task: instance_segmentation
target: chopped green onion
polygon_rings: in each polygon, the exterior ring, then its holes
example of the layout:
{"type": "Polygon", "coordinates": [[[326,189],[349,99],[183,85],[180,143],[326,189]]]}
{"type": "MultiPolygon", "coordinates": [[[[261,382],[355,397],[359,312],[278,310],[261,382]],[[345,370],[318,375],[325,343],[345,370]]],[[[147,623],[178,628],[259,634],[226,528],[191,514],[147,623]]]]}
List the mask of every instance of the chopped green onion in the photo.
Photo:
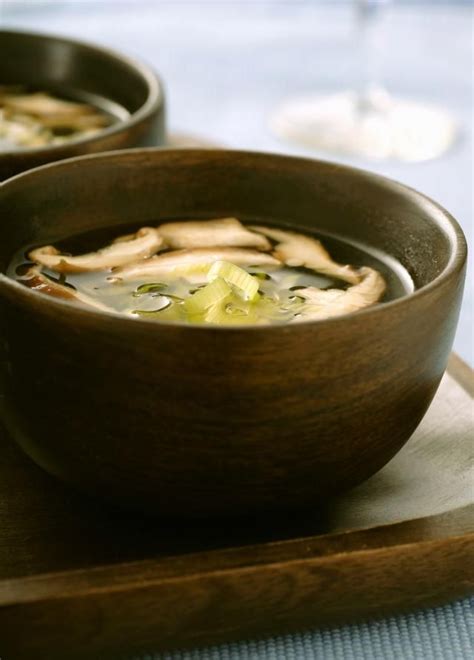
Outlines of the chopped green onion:
{"type": "Polygon", "coordinates": [[[228,284],[232,284],[244,298],[250,301],[255,301],[258,297],[259,281],[244,270],[232,263],[224,261],[216,261],[212,266],[207,275],[208,281],[212,282],[217,278],[223,278],[228,284]]]}
{"type": "Polygon", "coordinates": [[[250,275],[259,279],[260,280],[270,280],[272,279],[270,275],[264,272],[260,271],[256,272],[253,272],[249,273],[250,275]]]}
{"type": "Polygon", "coordinates": [[[226,312],[224,305],[221,303],[216,303],[209,308],[205,316],[204,320],[209,323],[212,323],[220,325],[226,324],[229,322],[229,318],[226,312]]]}
{"type": "Polygon", "coordinates": [[[189,290],[189,294],[193,295],[194,294],[199,290],[205,286],[207,285],[203,284],[200,284],[202,285],[199,285],[194,288],[189,290]]]}
{"type": "Polygon", "coordinates": [[[159,293],[168,286],[167,284],[161,283],[148,283],[139,286],[133,293],[133,296],[136,297],[146,294],[151,293],[159,293]]]}
{"type": "Polygon", "coordinates": [[[247,309],[242,308],[242,306],[237,306],[234,302],[230,302],[225,305],[225,311],[228,315],[235,316],[248,316],[248,309],[247,309]]]}
{"type": "Polygon", "coordinates": [[[132,313],[141,316],[154,316],[158,315],[163,311],[169,308],[172,303],[169,300],[168,304],[160,308],[153,310],[132,310],[132,313]]]}
{"type": "Polygon", "coordinates": [[[289,287],[289,291],[295,291],[300,290],[306,288],[306,285],[295,285],[297,286],[293,286],[289,287]]]}
{"type": "Polygon", "coordinates": [[[200,289],[194,294],[185,300],[184,305],[187,313],[191,315],[201,314],[214,305],[225,299],[232,291],[230,287],[224,279],[218,277],[209,284],[200,289]]]}

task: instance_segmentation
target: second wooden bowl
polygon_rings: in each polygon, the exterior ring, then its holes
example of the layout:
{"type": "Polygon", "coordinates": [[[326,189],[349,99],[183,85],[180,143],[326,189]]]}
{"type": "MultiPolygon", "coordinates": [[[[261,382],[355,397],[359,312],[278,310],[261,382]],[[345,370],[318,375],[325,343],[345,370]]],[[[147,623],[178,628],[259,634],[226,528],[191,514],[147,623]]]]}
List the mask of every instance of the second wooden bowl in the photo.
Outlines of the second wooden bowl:
{"type": "Polygon", "coordinates": [[[161,82],[150,68],[112,51],[92,45],[56,36],[15,31],[0,30],[0,85],[20,85],[65,96],[98,104],[105,109],[115,106],[125,111],[128,115],[92,136],[57,145],[38,148],[25,148],[8,151],[0,150],[0,181],[18,173],[42,164],[78,155],[131,147],[162,145],[165,141],[165,113],[164,92],[161,82]]]}

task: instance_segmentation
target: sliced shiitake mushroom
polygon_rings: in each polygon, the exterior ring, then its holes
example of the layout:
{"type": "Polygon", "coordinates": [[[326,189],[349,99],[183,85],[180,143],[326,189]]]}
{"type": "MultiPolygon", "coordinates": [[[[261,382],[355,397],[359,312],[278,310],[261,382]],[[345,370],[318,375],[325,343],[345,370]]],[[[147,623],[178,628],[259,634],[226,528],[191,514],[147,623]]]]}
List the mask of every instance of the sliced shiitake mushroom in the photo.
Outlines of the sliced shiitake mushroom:
{"type": "Polygon", "coordinates": [[[38,266],[31,266],[18,280],[27,287],[52,297],[78,302],[84,305],[98,309],[102,311],[114,311],[97,300],[83,293],[77,291],[73,288],[59,283],[46,276],[38,266]]]}
{"type": "Polygon", "coordinates": [[[298,289],[298,296],[304,298],[306,302],[300,307],[299,316],[294,320],[319,320],[351,313],[372,305],[381,299],[386,289],[386,285],[382,276],[374,269],[367,267],[361,267],[358,272],[361,281],[345,290],[333,289],[322,290],[315,287],[309,287],[298,289]]]}
{"type": "Polygon", "coordinates": [[[56,98],[44,92],[37,92],[35,93],[13,94],[4,94],[1,98],[2,105],[8,110],[23,114],[27,114],[40,119],[65,118],[74,119],[86,115],[97,114],[97,109],[90,105],[56,98]]]}
{"type": "Polygon", "coordinates": [[[230,247],[249,247],[267,251],[271,250],[271,244],[265,237],[248,229],[236,218],[229,217],[214,220],[175,222],[162,224],[157,229],[171,249],[194,248],[223,246],[230,247]]]}
{"type": "Polygon", "coordinates": [[[356,285],[360,280],[359,272],[350,265],[341,265],[334,261],[319,240],[304,235],[278,229],[259,226],[255,226],[251,228],[277,242],[273,253],[276,257],[287,265],[293,267],[299,267],[303,266],[319,273],[333,277],[356,285]]]}
{"type": "Polygon", "coordinates": [[[168,274],[188,276],[201,268],[203,272],[216,261],[228,261],[239,266],[271,266],[276,267],[281,265],[280,261],[269,254],[255,250],[235,247],[221,248],[216,247],[212,248],[203,248],[176,250],[120,268],[114,269],[112,279],[121,280],[129,280],[162,277],[168,274]]]}
{"type": "Polygon", "coordinates": [[[135,234],[128,236],[126,240],[116,242],[95,252],[77,256],[69,256],[62,254],[54,247],[50,245],[37,248],[31,251],[28,256],[30,260],[57,272],[85,272],[105,270],[140,261],[156,253],[163,245],[163,239],[153,228],[143,227],[135,234]]]}

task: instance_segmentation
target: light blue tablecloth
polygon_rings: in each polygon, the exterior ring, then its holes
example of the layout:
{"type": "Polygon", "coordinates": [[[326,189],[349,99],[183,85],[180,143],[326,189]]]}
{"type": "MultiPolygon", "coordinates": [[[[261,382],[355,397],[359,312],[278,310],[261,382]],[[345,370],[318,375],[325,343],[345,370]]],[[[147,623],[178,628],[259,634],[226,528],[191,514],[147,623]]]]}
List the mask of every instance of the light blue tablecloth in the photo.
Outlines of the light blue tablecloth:
{"type": "Polygon", "coordinates": [[[276,637],[258,641],[248,641],[206,648],[202,650],[142,656],[140,660],[279,660],[283,659],[292,660],[447,660],[472,659],[474,655],[474,599],[465,599],[441,608],[430,609],[399,617],[392,617],[377,621],[331,629],[322,629],[304,633],[276,637]]]}
{"type": "MultiPolygon", "coordinates": [[[[268,130],[268,117],[282,100],[294,95],[321,89],[336,89],[350,86],[356,73],[352,49],[352,15],[350,6],[306,1],[203,1],[147,2],[75,0],[50,2],[39,0],[3,3],[3,26],[64,34],[102,43],[135,55],[154,65],[166,82],[169,104],[169,121],[171,130],[184,131],[235,147],[294,153],[306,153],[277,141],[268,130]]],[[[456,115],[463,129],[461,141],[440,160],[414,165],[345,160],[403,181],[436,199],[456,216],[472,244],[473,231],[472,164],[472,12],[468,2],[444,5],[437,2],[435,6],[395,6],[388,33],[384,73],[389,88],[397,93],[442,103],[456,115]]],[[[462,660],[474,657],[474,601],[465,600],[440,608],[366,624],[281,637],[259,642],[247,642],[167,657],[204,659],[281,658],[431,660],[462,660]]],[[[474,363],[472,328],[474,301],[471,267],[455,348],[469,362],[474,363]]]]}

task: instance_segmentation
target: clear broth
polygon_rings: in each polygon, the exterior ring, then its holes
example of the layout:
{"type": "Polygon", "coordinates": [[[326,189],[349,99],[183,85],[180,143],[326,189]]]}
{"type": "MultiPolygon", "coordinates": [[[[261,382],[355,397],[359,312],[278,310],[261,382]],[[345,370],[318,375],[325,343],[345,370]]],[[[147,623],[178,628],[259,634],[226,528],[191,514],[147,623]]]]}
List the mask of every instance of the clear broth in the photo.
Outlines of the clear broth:
{"type": "MultiPolygon", "coordinates": [[[[43,272],[53,279],[95,299],[117,313],[160,321],[186,321],[185,317],[179,314],[179,307],[185,297],[207,283],[205,275],[190,277],[168,277],[155,280],[148,279],[111,283],[111,271],[84,273],[68,273],[66,277],[45,268],[43,272]],[[143,286],[151,284],[156,285],[143,293],[143,286]]],[[[259,291],[262,296],[275,299],[277,295],[282,307],[268,319],[273,323],[287,323],[298,315],[298,288],[311,286],[323,289],[347,289],[348,284],[304,268],[285,267],[277,268],[248,267],[244,270],[259,278],[259,291]]],[[[411,293],[414,289],[413,281],[404,267],[392,257],[372,248],[353,244],[346,240],[316,232],[310,234],[294,227],[288,229],[308,234],[320,240],[335,260],[358,267],[368,266],[378,271],[386,281],[386,292],[378,304],[396,299],[411,293]]],[[[79,254],[96,250],[111,242],[119,232],[116,227],[113,232],[109,230],[94,231],[53,242],[64,254],[79,254]]],[[[21,249],[14,257],[7,272],[11,278],[18,279],[30,263],[26,256],[36,245],[21,249]]],[[[234,309],[235,319],[229,319],[229,324],[239,323],[239,309],[234,309]]],[[[120,233],[126,233],[127,229],[120,228],[120,233]]],[[[137,230],[132,226],[131,231],[137,230]]]]}

